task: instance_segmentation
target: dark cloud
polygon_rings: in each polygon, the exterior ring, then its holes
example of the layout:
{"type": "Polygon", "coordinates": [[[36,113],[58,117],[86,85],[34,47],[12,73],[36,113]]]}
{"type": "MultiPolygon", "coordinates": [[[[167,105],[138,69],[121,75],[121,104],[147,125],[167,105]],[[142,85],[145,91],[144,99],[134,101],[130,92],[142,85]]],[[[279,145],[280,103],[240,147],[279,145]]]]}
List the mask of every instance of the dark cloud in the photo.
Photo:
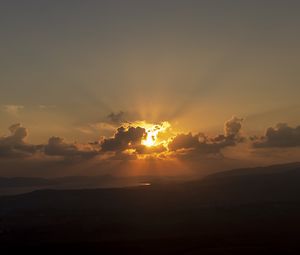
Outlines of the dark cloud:
{"type": "Polygon", "coordinates": [[[279,147],[296,147],[300,146],[300,126],[294,127],[296,128],[290,127],[284,123],[279,123],[275,128],[271,127],[267,129],[265,134],[262,138],[252,137],[253,142],[253,146],[257,148],[279,147]]]}
{"type": "Polygon", "coordinates": [[[101,121],[97,123],[104,123],[109,124],[115,127],[121,127],[119,126],[135,123],[139,121],[143,121],[145,119],[137,112],[133,111],[127,112],[129,111],[123,112],[125,111],[119,111],[117,112],[112,112],[105,117],[106,118],[101,121]]]}
{"type": "Polygon", "coordinates": [[[57,137],[53,137],[49,138],[48,143],[44,148],[44,153],[47,155],[54,156],[75,157],[84,157],[89,158],[95,156],[100,153],[93,146],[92,144],[86,145],[79,144],[75,143],[66,143],[63,138],[57,137]]]}
{"type": "Polygon", "coordinates": [[[146,137],[147,134],[145,129],[140,127],[130,127],[126,128],[122,126],[122,127],[118,128],[113,138],[104,139],[101,144],[101,147],[103,152],[112,151],[118,152],[123,151],[129,149],[134,149],[141,144],[142,139],[146,137]]]}
{"type": "Polygon", "coordinates": [[[180,149],[184,149],[197,148],[199,145],[200,144],[199,139],[200,134],[194,135],[191,134],[193,133],[190,133],[186,134],[179,134],[170,142],[168,146],[171,151],[175,151],[180,149]]]}
{"type": "MultiPolygon", "coordinates": [[[[122,153],[127,150],[131,150],[131,154],[137,155],[138,154],[145,154],[160,153],[165,151],[168,149],[162,144],[157,144],[159,145],[149,147],[142,144],[142,140],[146,138],[147,134],[146,129],[139,126],[135,127],[131,126],[126,127],[122,126],[117,129],[117,131],[113,138],[104,139],[101,143],[102,152],[114,152],[118,155],[121,155],[121,158],[123,157],[122,153]]],[[[153,128],[155,129],[160,127],[158,126],[153,128]]],[[[128,157],[127,153],[125,157],[128,157]]]]}
{"type": "Polygon", "coordinates": [[[225,136],[228,137],[232,137],[236,138],[236,137],[239,133],[242,127],[242,123],[243,119],[238,118],[234,116],[231,119],[225,122],[224,127],[225,136]]]}
{"type": "Polygon", "coordinates": [[[219,154],[222,149],[229,146],[233,146],[237,143],[242,141],[244,139],[240,136],[240,132],[242,125],[242,120],[236,117],[232,117],[231,119],[225,122],[224,127],[224,134],[221,134],[213,138],[210,138],[201,133],[194,135],[190,133],[186,134],[179,134],[170,142],[168,146],[170,151],[187,150],[204,154],[219,154]]]}
{"type": "Polygon", "coordinates": [[[9,129],[11,133],[10,135],[6,136],[0,138],[0,157],[24,157],[29,156],[36,152],[37,150],[40,146],[31,145],[25,142],[25,140],[28,135],[28,130],[25,128],[20,125],[22,124],[15,124],[11,126],[10,125],[9,129]]]}
{"type": "Polygon", "coordinates": [[[113,124],[119,126],[126,122],[125,115],[126,114],[122,111],[121,111],[117,113],[111,112],[107,117],[108,122],[111,124],[113,124]]]}

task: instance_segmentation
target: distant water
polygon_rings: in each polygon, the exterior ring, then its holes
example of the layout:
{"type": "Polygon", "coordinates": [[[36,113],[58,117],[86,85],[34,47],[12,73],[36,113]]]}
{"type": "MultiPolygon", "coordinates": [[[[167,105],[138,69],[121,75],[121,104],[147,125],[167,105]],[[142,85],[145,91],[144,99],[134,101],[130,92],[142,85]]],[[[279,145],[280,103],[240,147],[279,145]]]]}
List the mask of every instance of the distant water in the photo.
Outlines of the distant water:
{"type": "Polygon", "coordinates": [[[152,184],[150,183],[140,183],[139,186],[150,186],[152,184]]]}

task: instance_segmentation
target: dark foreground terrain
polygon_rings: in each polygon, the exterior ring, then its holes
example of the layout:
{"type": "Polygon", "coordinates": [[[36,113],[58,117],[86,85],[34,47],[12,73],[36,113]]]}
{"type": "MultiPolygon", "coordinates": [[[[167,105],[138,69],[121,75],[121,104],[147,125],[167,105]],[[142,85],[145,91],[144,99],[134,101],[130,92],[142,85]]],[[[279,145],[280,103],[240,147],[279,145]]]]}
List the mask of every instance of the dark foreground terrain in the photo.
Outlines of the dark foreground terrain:
{"type": "Polygon", "coordinates": [[[1,254],[9,254],[13,251],[30,249],[39,253],[66,252],[75,252],[105,254],[300,254],[300,163],[263,168],[236,170],[210,176],[200,181],[182,183],[164,184],[118,189],[70,190],[42,190],[20,195],[0,197],[0,240],[1,254]]]}

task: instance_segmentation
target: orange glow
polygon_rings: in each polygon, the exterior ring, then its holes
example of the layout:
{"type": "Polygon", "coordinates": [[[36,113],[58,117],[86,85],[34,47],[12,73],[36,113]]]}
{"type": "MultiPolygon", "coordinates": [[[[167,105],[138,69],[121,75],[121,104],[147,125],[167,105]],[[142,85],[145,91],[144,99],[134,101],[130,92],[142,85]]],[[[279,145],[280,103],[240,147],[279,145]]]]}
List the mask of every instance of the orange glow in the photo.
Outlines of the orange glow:
{"type": "Polygon", "coordinates": [[[147,131],[147,134],[146,139],[142,141],[142,144],[146,146],[150,147],[155,145],[156,138],[157,136],[156,132],[149,131],[148,133],[147,131]]]}
{"type": "Polygon", "coordinates": [[[147,123],[143,122],[145,123],[139,123],[142,124],[141,127],[145,128],[147,134],[145,139],[143,141],[142,139],[142,144],[148,147],[150,147],[162,144],[162,143],[166,143],[168,141],[160,141],[158,138],[159,133],[165,132],[170,126],[171,125],[167,122],[163,122],[160,124],[151,124],[147,123]]]}

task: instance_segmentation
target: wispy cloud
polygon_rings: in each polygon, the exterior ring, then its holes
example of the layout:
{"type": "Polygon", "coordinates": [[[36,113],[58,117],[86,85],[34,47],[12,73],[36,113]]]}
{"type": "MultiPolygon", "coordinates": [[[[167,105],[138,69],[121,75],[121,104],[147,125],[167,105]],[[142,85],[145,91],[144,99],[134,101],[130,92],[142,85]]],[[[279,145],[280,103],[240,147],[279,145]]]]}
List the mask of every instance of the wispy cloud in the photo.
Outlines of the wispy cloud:
{"type": "Polygon", "coordinates": [[[7,104],[9,105],[4,105],[3,108],[4,111],[9,114],[14,115],[18,115],[25,107],[23,105],[7,104]]]}
{"type": "Polygon", "coordinates": [[[56,108],[56,105],[38,105],[38,109],[43,110],[52,109],[56,108]]]}

